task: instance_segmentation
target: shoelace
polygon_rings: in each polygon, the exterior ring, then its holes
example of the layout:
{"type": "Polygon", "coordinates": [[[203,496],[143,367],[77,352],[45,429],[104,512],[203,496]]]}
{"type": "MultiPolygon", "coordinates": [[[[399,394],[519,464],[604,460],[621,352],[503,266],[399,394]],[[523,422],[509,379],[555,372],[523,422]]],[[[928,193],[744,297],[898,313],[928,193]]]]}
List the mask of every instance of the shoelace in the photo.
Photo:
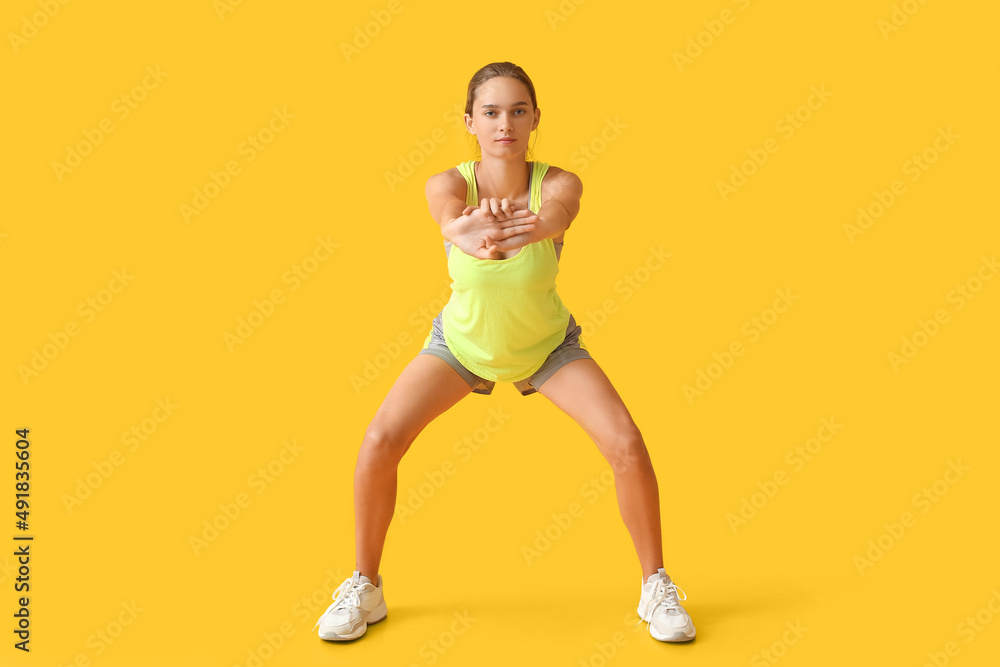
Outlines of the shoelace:
{"type": "Polygon", "coordinates": [[[359,589],[365,582],[359,582],[359,586],[351,587],[352,579],[348,578],[343,582],[333,594],[333,602],[320,617],[317,621],[312,630],[314,630],[320,625],[321,621],[334,611],[340,609],[345,609],[352,605],[356,607],[360,605],[359,589]]]}
{"type": "MultiPolygon", "coordinates": [[[[650,620],[646,623],[651,623],[653,614],[659,605],[666,605],[667,609],[680,610],[679,602],[687,599],[686,593],[673,582],[666,583],[661,579],[657,583],[653,593],[651,601],[647,605],[645,611],[650,620]],[[678,589],[684,597],[678,599],[677,594],[678,589]]],[[[634,625],[639,625],[646,617],[640,617],[639,621],[634,625]]]]}

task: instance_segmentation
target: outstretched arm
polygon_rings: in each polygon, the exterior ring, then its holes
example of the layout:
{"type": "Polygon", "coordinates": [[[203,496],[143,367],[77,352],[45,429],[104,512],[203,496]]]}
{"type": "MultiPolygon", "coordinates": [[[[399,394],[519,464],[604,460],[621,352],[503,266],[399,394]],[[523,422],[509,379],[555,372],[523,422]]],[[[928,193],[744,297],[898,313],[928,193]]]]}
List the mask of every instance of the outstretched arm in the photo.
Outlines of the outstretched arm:
{"type": "Polygon", "coordinates": [[[496,246],[499,251],[513,250],[543,239],[558,237],[568,228],[579,212],[582,193],[582,181],[576,174],[561,169],[551,180],[546,182],[543,197],[544,201],[537,214],[524,221],[534,220],[534,229],[497,242],[496,246]]]}
{"type": "Polygon", "coordinates": [[[528,233],[534,229],[534,215],[529,211],[514,211],[508,200],[497,200],[483,199],[479,207],[468,206],[458,195],[465,196],[465,181],[460,175],[445,172],[431,177],[425,187],[430,213],[439,224],[443,237],[468,255],[483,259],[494,258],[497,248],[497,242],[515,235],[528,233]]]}

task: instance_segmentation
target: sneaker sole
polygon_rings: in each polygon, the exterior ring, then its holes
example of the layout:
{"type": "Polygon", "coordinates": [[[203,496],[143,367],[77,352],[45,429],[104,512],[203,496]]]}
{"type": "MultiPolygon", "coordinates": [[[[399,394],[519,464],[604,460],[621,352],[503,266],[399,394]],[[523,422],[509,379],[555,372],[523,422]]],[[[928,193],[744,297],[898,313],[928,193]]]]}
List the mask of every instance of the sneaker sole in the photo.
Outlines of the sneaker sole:
{"type": "MultiPolygon", "coordinates": [[[[649,625],[649,630],[652,637],[658,641],[671,642],[685,642],[693,640],[696,635],[696,630],[692,625],[690,634],[683,630],[679,630],[675,633],[671,635],[661,635],[655,631],[655,628],[651,625],[649,625]]],[[[642,618],[641,610],[640,606],[635,612],[642,618]]]]}
{"type": "Polygon", "coordinates": [[[653,638],[659,641],[670,642],[685,642],[693,640],[695,638],[696,632],[694,628],[691,629],[690,636],[684,630],[679,630],[672,635],[659,635],[651,625],[650,627],[650,633],[653,638]]]}
{"type": "Polygon", "coordinates": [[[324,633],[321,626],[319,630],[319,637],[324,640],[331,641],[348,641],[359,638],[364,635],[369,625],[379,622],[387,617],[387,607],[384,601],[371,612],[366,620],[355,632],[342,635],[334,633],[324,633]]]}

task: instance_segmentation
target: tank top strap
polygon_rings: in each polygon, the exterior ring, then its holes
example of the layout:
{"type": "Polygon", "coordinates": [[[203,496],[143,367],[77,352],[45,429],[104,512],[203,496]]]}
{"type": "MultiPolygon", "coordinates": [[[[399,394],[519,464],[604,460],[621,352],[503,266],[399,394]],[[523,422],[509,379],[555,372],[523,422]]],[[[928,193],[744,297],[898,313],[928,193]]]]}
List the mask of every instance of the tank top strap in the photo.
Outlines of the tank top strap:
{"type": "Polygon", "coordinates": [[[530,192],[529,209],[533,212],[537,214],[542,204],[541,185],[543,179],[549,167],[548,163],[538,162],[536,161],[532,163],[533,166],[530,184],[530,192]]]}
{"type": "Polygon", "coordinates": [[[477,206],[479,202],[474,169],[475,160],[470,160],[457,165],[457,167],[467,182],[467,189],[466,204],[472,206],[477,206]]]}
{"type": "MultiPolygon", "coordinates": [[[[529,183],[529,209],[537,214],[542,202],[541,191],[541,184],[549,167],[547,163],[533,161],[531,175],[529,183]]],[[[478,206],[479,199],[475,175],[475,160],[470,160],[457,165],[458,170],[466,180],[467,186],[466,204],[472,206],[478,206]]]]}

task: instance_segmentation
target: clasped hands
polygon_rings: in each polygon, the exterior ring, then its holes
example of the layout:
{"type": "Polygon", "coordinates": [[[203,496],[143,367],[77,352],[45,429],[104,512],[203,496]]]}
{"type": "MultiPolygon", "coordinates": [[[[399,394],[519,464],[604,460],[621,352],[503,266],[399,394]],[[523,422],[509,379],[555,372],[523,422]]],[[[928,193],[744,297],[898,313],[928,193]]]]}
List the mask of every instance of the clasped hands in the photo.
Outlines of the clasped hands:
{"type": "Polygon", "coordinates": [[[539,221],[538,216],[529,209],[515,210],[512,202],[507,199],[483,198],[479,207],[466,206],[461,215],[448,223],[446,238],[464,253],[479,259],[500,259],[500,253],[521,248],[535,240],[532,235],[539,221]]]}

